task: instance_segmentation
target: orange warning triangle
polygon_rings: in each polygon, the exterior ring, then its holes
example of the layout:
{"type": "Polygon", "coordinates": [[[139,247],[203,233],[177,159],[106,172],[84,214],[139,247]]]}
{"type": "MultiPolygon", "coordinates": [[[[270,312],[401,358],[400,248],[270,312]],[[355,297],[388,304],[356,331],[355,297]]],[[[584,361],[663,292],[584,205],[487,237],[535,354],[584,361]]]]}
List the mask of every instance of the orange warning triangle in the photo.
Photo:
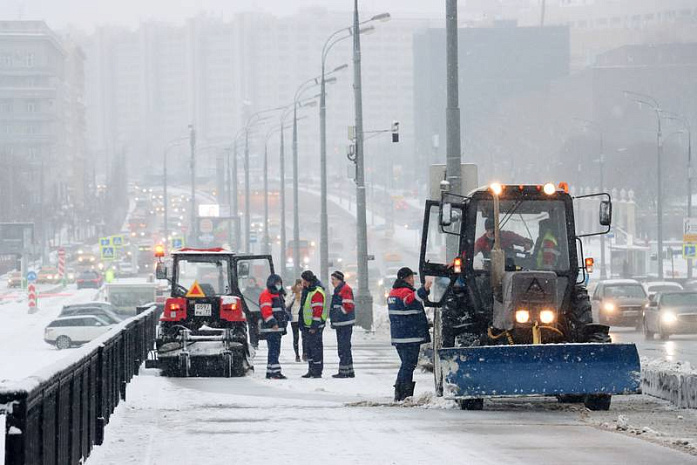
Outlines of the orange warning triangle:
{"type": "Polygon", "coordinates": [[[191,297],[195,298],[200,297],[205,297],[205,295],[197,281],[196,279],[188,291],[186,295],[186,297],[191,297]]]}

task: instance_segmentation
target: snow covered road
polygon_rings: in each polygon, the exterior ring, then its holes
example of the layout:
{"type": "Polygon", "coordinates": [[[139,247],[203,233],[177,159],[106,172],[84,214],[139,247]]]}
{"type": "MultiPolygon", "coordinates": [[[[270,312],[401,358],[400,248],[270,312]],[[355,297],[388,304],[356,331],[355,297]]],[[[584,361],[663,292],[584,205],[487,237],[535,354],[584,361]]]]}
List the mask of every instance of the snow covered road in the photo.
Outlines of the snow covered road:
{"type": "Polygon", "coordinates": [[[558,404],[551,399],[488,402],[483,412],[463,412],[452,402],[432,397],[432,374],[417,372],[416,402],[403,405],[391,404],[392,386],[398,365],[396,354],[384,337],[360,332],[354,336],[357,379],[334,380],[329,376],[338,369],[334,333],[330,330],[325,332],[325,371],[323,379],[300,379],[307,365],[291,361],[290,337],[285,337],[281,361],[288,380],[264,380],[265,350],[261,350],[254,359],[258,370],[249,377],[233,379],[210,378],[188,379],[159,377],[156,370],[143,370],[128,387],[128,401],[120,404],[106,429],[105,444],[95,449],[87,464],[256,464],[282,463],[289,464],[502,464],[645,464],[668,463],[672,465],[695,463],[697,458],[682,451],[695,451],[692,445],[697,444],[697,415],[642,396],[616,398],[610,412],[589,412],[577,405],[558,404]],[[660,425],[675,425],[661,432],[660,425]]]}

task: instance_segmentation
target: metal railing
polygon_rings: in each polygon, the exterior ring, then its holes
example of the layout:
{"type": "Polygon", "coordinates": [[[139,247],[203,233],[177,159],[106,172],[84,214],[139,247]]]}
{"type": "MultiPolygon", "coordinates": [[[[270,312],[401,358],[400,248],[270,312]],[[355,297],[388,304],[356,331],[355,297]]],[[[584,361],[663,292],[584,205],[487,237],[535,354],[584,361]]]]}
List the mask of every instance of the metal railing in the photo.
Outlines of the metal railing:
{"type": "Polygon", "coordinates": [[[154,341],[158,312],[155,305],[139,308],[139,315],[122,323],[117,332],[113,330],[80,349],[74,354],[29,378],[0,388],[0,415],[6,414],[5,443],[5,465],[22,465],[45,464],[69,465],[82,463],[89,455],[94,445],[101,445],[104,438],[104,429],[120,400],[125,400],[127,384],[138,371],[154,341]]]}

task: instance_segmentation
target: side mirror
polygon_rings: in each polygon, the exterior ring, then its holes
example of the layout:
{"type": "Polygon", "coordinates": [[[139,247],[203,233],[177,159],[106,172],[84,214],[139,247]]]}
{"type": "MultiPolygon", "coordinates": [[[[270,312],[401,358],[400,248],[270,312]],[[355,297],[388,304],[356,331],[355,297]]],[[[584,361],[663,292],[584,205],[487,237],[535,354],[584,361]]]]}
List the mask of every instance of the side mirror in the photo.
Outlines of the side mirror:
{"type": "Polygon", "coordinates": [[[167,279],[167,269],[162,262],[158,262],[156,266],[156,278],[159,279],[167,279]]]}
{"type": "Polygon", "coordinates": [[[611,201],[607,200],[603,200],[600,204],[599,209],[599,221],[600,225],[605,226],[610,226],[612,221],[612,205],[611,201]]]}

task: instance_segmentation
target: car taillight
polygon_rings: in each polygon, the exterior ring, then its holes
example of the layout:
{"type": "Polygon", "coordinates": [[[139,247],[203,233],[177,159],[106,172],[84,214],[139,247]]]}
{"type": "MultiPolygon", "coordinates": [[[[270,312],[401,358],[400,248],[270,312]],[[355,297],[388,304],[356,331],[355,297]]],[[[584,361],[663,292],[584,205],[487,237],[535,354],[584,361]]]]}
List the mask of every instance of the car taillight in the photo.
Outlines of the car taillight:
{"type": "Polygon", "coordinates": [[[186,319],[187,313],[187,302],[185,298],[168,298],[165,304],[165,308],[159,321],[180,321],[186,319]]]}
{"type": "Polygon", "coordinates": [[[247,321],[243,311],[243,307],[240,298],[235,296],[222,296],[220,299],[220,318],[225,321],[240,322],[247,321]]]}

